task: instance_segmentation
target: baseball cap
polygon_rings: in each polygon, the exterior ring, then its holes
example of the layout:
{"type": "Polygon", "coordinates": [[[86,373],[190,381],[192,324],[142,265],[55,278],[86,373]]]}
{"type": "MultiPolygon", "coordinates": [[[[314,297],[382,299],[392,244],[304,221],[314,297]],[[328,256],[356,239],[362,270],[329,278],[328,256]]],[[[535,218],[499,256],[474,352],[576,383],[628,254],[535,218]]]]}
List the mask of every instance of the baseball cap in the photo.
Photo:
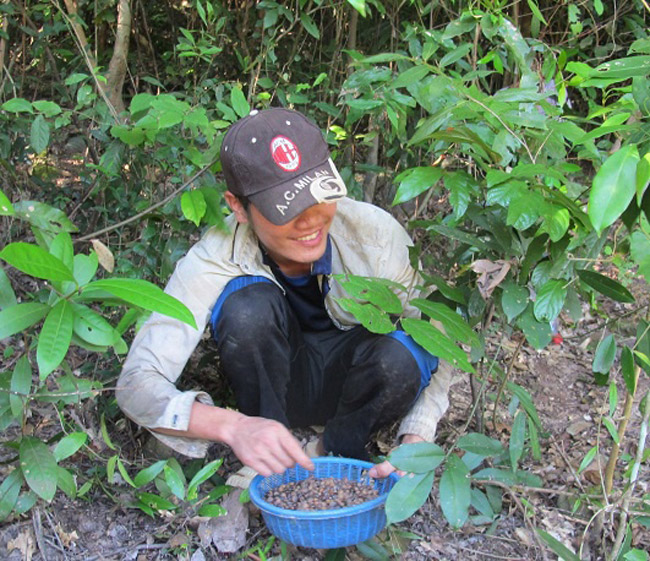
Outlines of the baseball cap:
{"type": "Polygon", "coordinates": [[[344,197],[347,192],[345,184],[331,159],[328,147],[319,128],[301,113],[283,108],[272,108],[264,110],[254,110],[247,116],[233,124],[225,135],[220,152],[223,171],[228,189],[235,195],[247,197],[268,221],[276,225],[284,225],[314,204],[332,202],[344,197]]]}

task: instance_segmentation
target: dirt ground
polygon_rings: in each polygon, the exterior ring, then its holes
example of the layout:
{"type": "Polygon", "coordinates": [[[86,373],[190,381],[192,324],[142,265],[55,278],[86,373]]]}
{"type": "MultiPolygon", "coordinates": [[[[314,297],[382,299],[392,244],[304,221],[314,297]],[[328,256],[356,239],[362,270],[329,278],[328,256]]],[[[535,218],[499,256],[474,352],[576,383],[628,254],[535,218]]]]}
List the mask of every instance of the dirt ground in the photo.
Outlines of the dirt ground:
{"type": "MultiPolygon", "coordinates": [[[[604,559],[603,551],[587,539],[593,524],[593,509],[582,507],[572,512],[573,502],[581,492],[593,491],[600,484],[598,462],[606,462],[610,442],[603,427],[599,427],[598,417],[607,407],[608,389],[594,384],[591,369],[593,339],[599,336],[603,321],[589,317],[581,325],[560,330],[565,340],[539,352],[523,346],[514,361],[510,381],[529,389],[547,435],[542,438],[542,461],[525,460],[525,467],[543,479],[544,489],[519,489],[505,496],[503,510],[491,525],[466,524],[459,530],[452,530],[443,518],[437,496],[437,484],[425,505],[409,519],[382,532],[376,539],[388,553],[406,561],[437,560],[532,560],[557,559],[556,555],[542,547],[533,528],[545,529],[575,551],[582,547],[583,559],[604,559]],[[576,479],[575,472],[585,454],[600,438],[603,454],[576,479]]],[[[60,560],[73,561],[116,560],[127,561],[166,560],[268,559],[281,553],[279,542],[274,543],[257,510],[250,504],[248,526],[243,546],[231,554],[219,551],[209,536],[199,530],[200,522],[181,513],[153,518],[127,505],[133,498],[129,487],[123,483],[110,487],[93,489],[86,500],[71,501],[59,492],[51,505],[40,504],[26,516],[5,522],[0,528],[0,549],[8,561],[29,560],[60,560]]],[[[450,408],[439,428],[437,442],[445,448],[465,430],[474,430],[474,424],[467,428],[473,398],[468,377],[460,374],[452,388],[450,408]]],[[[146,438],[125,422],[120,422],[113,429],[124,429],[122,434],[114,434],[116,442],[121,439],[122,451],[151,461],[160,455],[160,448],[147,443],[141,451],[136,448],[146,438]]],[[[484,417],[489,434],[508,442],[510,421],[507,417],[507,403],[499,403],[496,427],[492,426],[493,399],[498,389],[493,381],[486,385],[487,404],[484,417]]],[[[503,337],[492,336],[488,348],[504,367],[510,363],[517,344],[503,337]]],[[[303,560],[342,559],[344,554],[289,546],[287,550],[289,558],[303,560]]],[[[225,459],[219,473],[224,478],[240,466],[227,448],[216,445],[210,451],[210,457],[225,459]]],[[[621,453],[634,453],[637,444],[640,416],[636,407],[621,453]]],[[[650,550],[650,532],[639,527],[635,532],[633,546],[645,550],[650,550]]],[[[641,469],[638,495],[649,491],[648,461],[641,469]]],[[[345,558],[352,560],[367,558],[369,554],[354,547],[345,548],[345,558]]],[[[642,375],[639,396],[650,388],[647,376],[642,375]]],[[[391,435],[383,433],[378,440],[387,441],[391,435]]]]}

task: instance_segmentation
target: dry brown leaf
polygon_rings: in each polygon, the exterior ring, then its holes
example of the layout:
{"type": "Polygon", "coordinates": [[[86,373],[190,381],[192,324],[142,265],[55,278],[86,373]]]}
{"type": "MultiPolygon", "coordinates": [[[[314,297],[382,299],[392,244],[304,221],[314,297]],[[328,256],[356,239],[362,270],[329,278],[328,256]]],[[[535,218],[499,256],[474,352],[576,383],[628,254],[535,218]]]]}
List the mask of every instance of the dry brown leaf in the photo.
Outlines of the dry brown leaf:
{"type": "Polygon", "coordinates": [[[114,269],[115,264],[115,260],[113,255],[111,251],[104,243],[97,239],[92,239],[91,242],[96,253],[98,258],[99,263],[104,269],[110,273],[112,273],[114,269]]]}
{"type": "Polygon", "coordinates": [[[20,534],[13,540],[8,541],[7,546],[7,551],[18,550],[21,552],[23,561],[31,561],[35,548],[34,543],[34,539],[30,530],[26,530],[20,534]]]}
{"type": "Polygon", "coordinates": [[[227,511],[226,515],[216,518],[211,518],[205,522],[199,525],[198,534],[204,547],[208,546],[212,542],[218,551],[222,553],[234,553],[243,547],[246,543],[247,532],[249,524],[249,515],[247,507],[241,503],[239,498],[242,491],[238,490],[230,493],[223,500],[222,505],[227,511]]]}
{"type": "Polygon", "coordinates": [[[62,528],[60,524],[56,524],[56,531],[64,547],[68,548],[70,545],[75,543],[79,538],[79,537],[75,529],[71,532],[67,532],[62,528]]]}
{"type": "Polygon", "coordinates": [[[474,261],[470,266],[473,271],[479,274],[477,281],[477,286],[482,297],[487,300],[491,295],[494,290],[505,278],[511,267],[510,262],[503,260],[498,260],[493,262],[489,260],[483,259],[474,261]]]}

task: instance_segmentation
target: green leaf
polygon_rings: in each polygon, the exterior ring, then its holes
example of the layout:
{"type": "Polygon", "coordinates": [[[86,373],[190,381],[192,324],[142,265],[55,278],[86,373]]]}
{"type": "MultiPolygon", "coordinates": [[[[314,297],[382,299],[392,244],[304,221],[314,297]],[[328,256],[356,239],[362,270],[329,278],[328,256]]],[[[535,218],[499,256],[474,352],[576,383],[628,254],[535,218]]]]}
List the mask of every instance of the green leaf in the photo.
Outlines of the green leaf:
{"type": "Polygon", "coordinates": [[[45,304],[28,302],[15,305],[0,311],[0,340],[27,329],[46,316],[51,307],[45,304]]]}
{"type": "Polygon", "coordinates": [[[501,301],[501,305],[507,319],[508,323],[510,323],[526,309],[529,299],[529,290],[523,286],[518,285],[510,281],[507,281],[501,285],[502,290],[501,301]]]}
{"type": "Polygon", "coordinates": [[[363,277],[354,275],[334,275],[349,295],[354,298],[374,304],[377,308],[390,314],[400,314],[404,311],[401,302],[395,293],[390,289],[401,290],[405,290],[402,286],[384,279],[363,277]]]}
{"type": "Polygon", "coordinates": [[[220,505],[214,504],[205,504],[201,506],[198,512],[198,516],[217,517],[223,516],[227,514],[227,510],[220,505]]]}
{"type": "Polygon", "coordinates": [[[537,319],[542,322],[549,322],[554,320],[559,314],[565,302],[567,292],[566,281],[553,279],[546,282],[537,293],[534,305],[534,314],[537,319]]]}
{"type": "Polygon", "coordinates": [[[527,0],[528,6],[530,7],[531,11],[536,18],[545,25],[548,25],[547,21],[546,21],[541,12],[537,3],[533,0],[527,0]]]}
{"type": "Polygon", "coordinates": [[[28,485],[36,494],[47,502],[51,501],[55,494],[57,486],[58,470],[55,458],[46,445],[37,438],[30,436],[24,436],[20,442],[19,451],[20,464],[23,475],[28,485]]]}
{"type": "Polygon", "coordinates": [[[187,496],[187,500],[194,501],[197,497],[197,490],[199,486],[213,475],[219,468],[224,460],[220,459],[212,461],[199,470],[190,481],[188,485],[187,496]]]}
{"type": "Polygon", "coordinates": [[[535,349],[539,350],[545,347],[551,342],[552,334],[550,327],[549,322],[541,322],[535,318],[531,305],[517,319],[516,325],[522,330],[527,340],[535,349]]]}
{"type": "Polygon", "coordinates": [[[87,284],[83,291],[83,296],[95,299],[101,299],[101,293],[106,292],[130,304],[177,319],[195,328],[196,324],[193,316],[189,309],[180,301],[165,293],[157,286],[149,282],[139,279],[113,278],[95,281],[87,284]]]}
{"type": "Polygon", "coordinates": [[[431,188],[435,185],[442,176],[442,168],[428,166],[426,167],[416,167],[401,173],[398,179],[401,179],[395,197],[391,204],[394,206],[410,200],[431,188]]]}
{"type": "Polygon", "coordinates": [[[46,117],[50,118],[60,114],[62,111],[61,107],[57,103],[47,100],[38,100],[33,103],[33,108],[40,112],[46,117]]]}
{"type": "Polygon", "coordinates": [[[145,492],[141,492],[137,494],[138,498],[144,505],[148,506],[157,510],[168,510],[173,511],[178,508],[175,504],[157,495],[151,493],[145,492]]]}
{"type": "Polygon", "coordinates": [[[22,419],[23,415],[23,411],[32,387],[32,368],[26,355],[23,355],[17,362],[12,375],[10,388],[13,393],[9,395],[11,411],[15,418],[22,419]]]}
{"type": "Polygon", "coordinates": [[[356,319],[360,321],[365,328],[374,333],[384,334],[389,333],[396,329],[387,313],[371,304],[363,304],[351,299],[345,298],[338,298],[338,302],[342,309],[354,315],[356,319]]]}
{"type": "Polygon", "coordinates": [[[300,20],[302,25],[306,31],[316,39],[320,39],[320,32],[317,26],[312,19],[307,13],[303,12],[300,15],[300,20]]]}
{"type": "Polygon", "coordinates": [[[185,487],[184,482],[177,472],[169,464],[164,466],[165,481],[169,487],[171,491],[178,499],[183,500],[185,497],[185,487]]]}
{"type": "Polygon", "coordinates": [[[600,235],[604,229],[612,224],[620,217],[634,197],[636,188],[636,171],[639,160],[638,148],[634,143],[625,146],[610,156],[603,164],[594,177],[588,203],[588,215],[595,230],[600,235]]]}
{"type": "Polygon", "coordinates": [[[650,56],[643,55],[631,56],[608,61],[597,66],[592,72],[590,78],[606,79],[625,80],[636,76],[647,77],[650,72],[650,56]]]}
{"type": "Polygon", "coordinates": [[[453,342],[438,329],[425,320],[410,318],[403,318],[401,323],[404,331],[412,337],[415,341],[433,355],[447,361],[455,367],[467,372],[473,373],[474,369],[469,361],[466,353],[460,348],[453,344],[453,342]]]}
{"type": "Polygon", "coordinates": [[[496,481],[510,487],[517,483],[517,477],[513,471],[494,468],[486,468],[473,474],[473,479],[481,481],[483,480],[492,481],[496,481]]]}
{"type": "Polygon", "coordinates": [[[650,182],[650,151],[642,157],[637,166],[636,175],[636,194],[637,204],[641,207],[643,196],[650,182]]]}
{"type": "Polygon", "coordinates": [[[366,17],[366,0],[346,0],[348,4],[350,4],[362,17],[366,17]]]}
{"type": "Polygon", "coordinates": [[[445,469],[441,477],[439,487],[440,504],[445,517],[452,527],[459,528],[463,526],[467,519],[469,514],[469,508],[471,504],[471,487],[468,469],[459,457],[455,455],[451,455],[447,461],[445,469]]]}
{"type": "MultiPolygon", "coordinates": [[[[107,429],[104,412],[101,414],[100,421],[100,429],[103,439],[106,444],[110,449],[115,451],[116,449],[115,445],[113,444],[107,429]]],[[[108,479],[112,481],[112,477],[108,479]]],[[[118,456],[113,456],[116,458],[118,456]]]]}
{"type": "Polygon", "coordinates": [[[497,456],[503,452],[503,446],[500,441],[479,433],[470,433],[460,437],[458,440],[457,445],[460,449],[486,457],[497,456]]]}
{"type": "Polygon", "coordinates": [[[562,561],[581,561],[581,558],[570,550],[558,540],[546,532],[540,529],[535,529],[544,543],[556,554],[557,554],[562,561]]]}
{"type": "Polygon", "coordinates": [[[388,523],[391,524],[405,520],[417,511],[426,501],[430,495],[434,479],[434,471],[422,474],[407,474],[398,481],[391,490],[388,495],[385,506],[386,514],[388,523]]]}
{"type": "Polygon", "coordinates": [[[98,258],[96,252],[93,252],[89,255],[78,254],[74,256],[74,262],[73,273],[77,283],[81,287],[82,287],[89,283],[96,274],[98,267],[98,258]]]}
{"type": "Polygon", "coordinates": [[[0,190],[0,216],[8,216],[16,214],[8,197],[0,190]]]}
{"type": "Polygon", "coordinates": [[[68,269],[72,271],[74,266],[74,250],[72,240],[70,234],[64,231],[57,234],[52,241],[49,248],[50,254],[59,259],[68,269]]]}
{"type": "Polygon", "coordinates": [[[13,98],[3,103],[1,107],[2,109],[11,113],[34,113],[32,103],[22,98],[13,98]]]}
{"type": "Polygon", "coordinates": [[[149,483],[154,480],[157,475],[161,472],[167,463],[167,460],[160,460],[149,466],[139,471],[133,479],[135,486],[139,488],[149,483]]]}
{"type": "Polygon", "coordinates": [[[518,411],[514,419],[509,444],[509,453],[512,469],[516,471],[519,461],[523,457],[526,430],[526,414],[522,411],[518,411]]]}
{"type": "Polygon", "coordinates": [[[0,254],[0,258],[22,272],[35,277],[47,280],[58,281],[74,281],[74,277],[71,270],[59,259],[55,257],[40,247],[35,245],[23,242],[15,242],[4,247],[0,254]]]}
{"type": "Polygon", "coordinates": [[[119,457],[118,456],[116,462],[118,470],[120,473],[125,482],[132,486],[132,487],[136,487],[136,486],[123,464],[123,463],[119,457]]]}
{"type": "Polygon", "coordinates": [[[608,277],[593,271],[585,270],[576,270],[580,280],[598,292],[614,300],[625,303],[631,303],[636,300],[630,291],[618,282],[608,277]]]}
{"type": "Polygon", "coordinates": [[[77,491],[75,479],[72,473],[66,469],[60,466],[57,466],[57,487],[63,491],[69,498],[73,499],[76,497],[77,491]]]}
{"type": "Polygon", "coordinates": [[[446,334],[455,341],[476,346],[480,345],[479,339],[477,335],[462,317],[462,316],[444,304],[423,299],[414,299],[409,302],[431,318],[440,322],[443,326],[446,334]]]}
{"type": "Polygon", "coordinates": [[[594,459],[596,455],[598,450],[598,446],[593,446],[587,453],[584,457],[577,471],[578,474],[585,470],[591,463],[594,459]]]}
{"type": "Polygon", "coordinates": [[[613,420],[609,416],[605,416],[602,420],[603,424],[606,428],[615,444],[619,445],[620,443],[617,429],[613,420]]]}
{"type": "Polygon", "coordinates": [[[23,479],[21,470],[17,468],[10,472],[4,479],[0,486],[0,521],[1,521],[8,517],[16,504],[21,488],[23,479]]]}
{"type": "Polygon", "coordinates": [[[93,310],[83,305],[77,303],[73,303],[74,319],[73,326],[73,330],[76,335],[85,341],[94,345],[101,346],[112,346],[120,337],[117,331],[99,314],[93,310]]]}
{"type": "MultiPolygon", "coordinates": [[[[78,229],[69,219],[65,213],[59,209],[38,201],[19,201],[14,204],[14,209],[17,215],[31,224],[48,232],[57,233],[61,231],[76,232],[78,229]]],[[[61,281],[67,279],[57,279],[61,281]]]]}
{"type": "Polygon", "coordinates": [[[633,351],[628,346],[624,346],[621,353],[621,369],[626,388],[629,394],[634,395],[636,391],[636,384],[637,380],[635,374],[634,357],[633,351]]]}
{"type": "Polygon", "coordinates": [[[441,447],[435,444],[427,442],[416,442],[418,443],[403,444],[396,449],[389,455],[388,459],[393,466],[400,470],[413,473],[425,473],[433,470],[441,464],[445,457],[445,452],[441,447]]]}
{"type": "Polygon", "coordinates": [[[599,342],[594,357],[592,365],[592,371],[596,373],[608,374],[610,371],[616,356],[616,343],[613,335],[609,334],[599,342]]]}
{"type": "Polygon", "coordinates": [[[50,129],[49,125],[43,116],[44,115],[38,115],[33,121],[31,126],[30,143],[32,148],[36,154],[40,154],[42,152],[48,147],[50,138],[50,129]]]}
{"type": "Polygon", "coordinates": [[[60,300],[49,312],[44,322],[39,338],[37,349],[37,361],[40,379],[44,380],[54,369],[58,367],[66,355],[72,338],[73,324],[74,318],[71,304],[66,300],[60,300]]]}
{"type": "Polygon", "coordinates": [[[54,457],[57,463],[75,454],[87,441],[87,434],[82,432],[75,432],[67,435],[59,441],[53,451],[54,457]]]}
{"type": "Polygon", "coordinates": [[[195,223],[196,226],[199,226],[201,220],[205,214],[207,209],[207,204],[202,192],[193,188],[192,190],[184,192],[181,197],[181,208],[185,218],[195,223]]]}
{"type": "Polygon", "coordinates": [[[425,65],[418,65],[409,68],[399,74],[395,80],[391,83],[391,87],[396,89],[398,88],[410,86],[417,83],[426,77],[432,71],[425,65]]]}
{"type": "Polygon", "coordinates": [[[237,87],[233,87],[231,91],[231,103],[232,107],[239,117],[242,118],[246,116],[250,113],[250,107],[243,93],[241,88],[237,87]]]}

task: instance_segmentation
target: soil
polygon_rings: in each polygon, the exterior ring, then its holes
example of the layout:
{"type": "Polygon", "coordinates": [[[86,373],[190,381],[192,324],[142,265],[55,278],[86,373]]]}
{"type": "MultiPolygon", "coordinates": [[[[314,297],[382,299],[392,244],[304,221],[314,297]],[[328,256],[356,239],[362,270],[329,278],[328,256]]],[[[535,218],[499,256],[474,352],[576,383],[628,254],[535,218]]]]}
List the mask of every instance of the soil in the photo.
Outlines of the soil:
{"type": "MultiPolygon", "coordinates": [[[[505,334],[487,333],[488,352],[505,372],[510,368],[509,381],[529,390],[544,429],[539,460],[526,456],[523,466],[543,479],[543,489],[519,488],[504,491],[503,509],[490,524],[477,519],[454,531],[443,517],[436,484],[427,502],[412,517],[382,532],[377,538],[386,553],[405,561],[440,560],[550,560],[558,557],[543,547],[535,529],[545,530],[587,560],[604,560],[606,550],[599,540],[593,540],[597,507],[580,498],[599,491],[602,485],[601,474],[611,448],[611,439],[600,420],[609,407],[609,389],[595,384],[591,369],[594,349],[608,319],[622,318],[616,325],[618,334],[629,332],[631,342],[638,317],[632,311],[648,306],[647,284],[641,282],[630,287],[638,298],[634,305],[602,304],[600,316],[587,316],[576,325],[564,320],[559,327],[563,340],[539,351],[518,343],[505,334]],[[578,475],[577,468],[589,450],[598,443],[602,452],[578,475]]],[[[268,559],[285,551],[292,560],[315,561],[334,558],[325,551],[282,546],[267,531],[259,511],[249,504],[248,528],[236,553],[222,553],[208,540],[207,546],[198,529],[199,520],[189,508],[152,517],[133,507],[134,493],[118,474],[110,485],[102,475],[83,498],[73,500],[59,492],[50,504],[40,503],[26,514],[0,523],[0,557],[9,561],[181,560],[268,559]]],[[[101,437],[101,414],[111,420],[107,429],[129,471],[148,465],[163,454],[154,440],[122,418],[111,399],[88,400],[67,410],[66,415],[89,434],[91,454],[78,454],[65,463],[76,472],[79,486],[88,480],[115,454],[101,437]]],[[[469,376],[460,373],[451,389],[449,410],[438,428],[437,443],[447,450],[459,436],[483,423],[486,432],[507,444],[512,423],[508,405],[509,393],[501,394],[498,376],[486,375],[483,415],[472,415],[474,401],[469,376]]],[[[639,437],[640,416],[637,402],[621,446],[621,459],[612,500],[620,502],[627,462],[636,453],[639,437]]],[[[200,384],[227,403],[227,389],[215,370],[210,349],[198,352],[189,370],[200,373],[200,384]]],[[[221,482],[242,466],[227,447],[215,444],[209,451],[209,459],[224,459],[216,477],[221,482]]],[[[59,426],[50,406],[35,407],[26,429],[41,430],[50,423],[54,434],[59,426]]],[[[639,474],[633,507],[642,508],[639,497],[650,492],[650,466],[646,457],[639,474]]],[[[650,551],[650,530],[634,526],[632,545],[640,550],[650,551]]],[[[393,434],[391,430],[378,434],[372,451],[385,455],[392,448],[393,434]]],[[[604,533],[610,545],[616,530],[617,519],[605,508],[604,533]]],[[[5,479],[10,454],[5,447],[0,448],[0,479],[5,479]]],[[[345,559],[362,559],[369,550],[350,546],[345,552],[345,559]]],[[[644,396],[650,388],[648,376],[642,374],[636,396],[644,396]]],[[[109,374],[102,382],[109,388],[116,374],[115,365],[106,365],[109,374]]],[[[624,386],[621,381],[618,385],[620,400],[613,419],[621,417],[624,386]]],[[[73,368],[87,364],[90,358],[82,354],[72,358],[73,368]]],[[[185,378],[188,385],[198,385],[199,374],[185,378]]],[[[313,434],[303,430],[296,435],[306,442],[313,434]]],[[[182,465],[190,466],[190,460],[177,458],[182,465]]]]}

